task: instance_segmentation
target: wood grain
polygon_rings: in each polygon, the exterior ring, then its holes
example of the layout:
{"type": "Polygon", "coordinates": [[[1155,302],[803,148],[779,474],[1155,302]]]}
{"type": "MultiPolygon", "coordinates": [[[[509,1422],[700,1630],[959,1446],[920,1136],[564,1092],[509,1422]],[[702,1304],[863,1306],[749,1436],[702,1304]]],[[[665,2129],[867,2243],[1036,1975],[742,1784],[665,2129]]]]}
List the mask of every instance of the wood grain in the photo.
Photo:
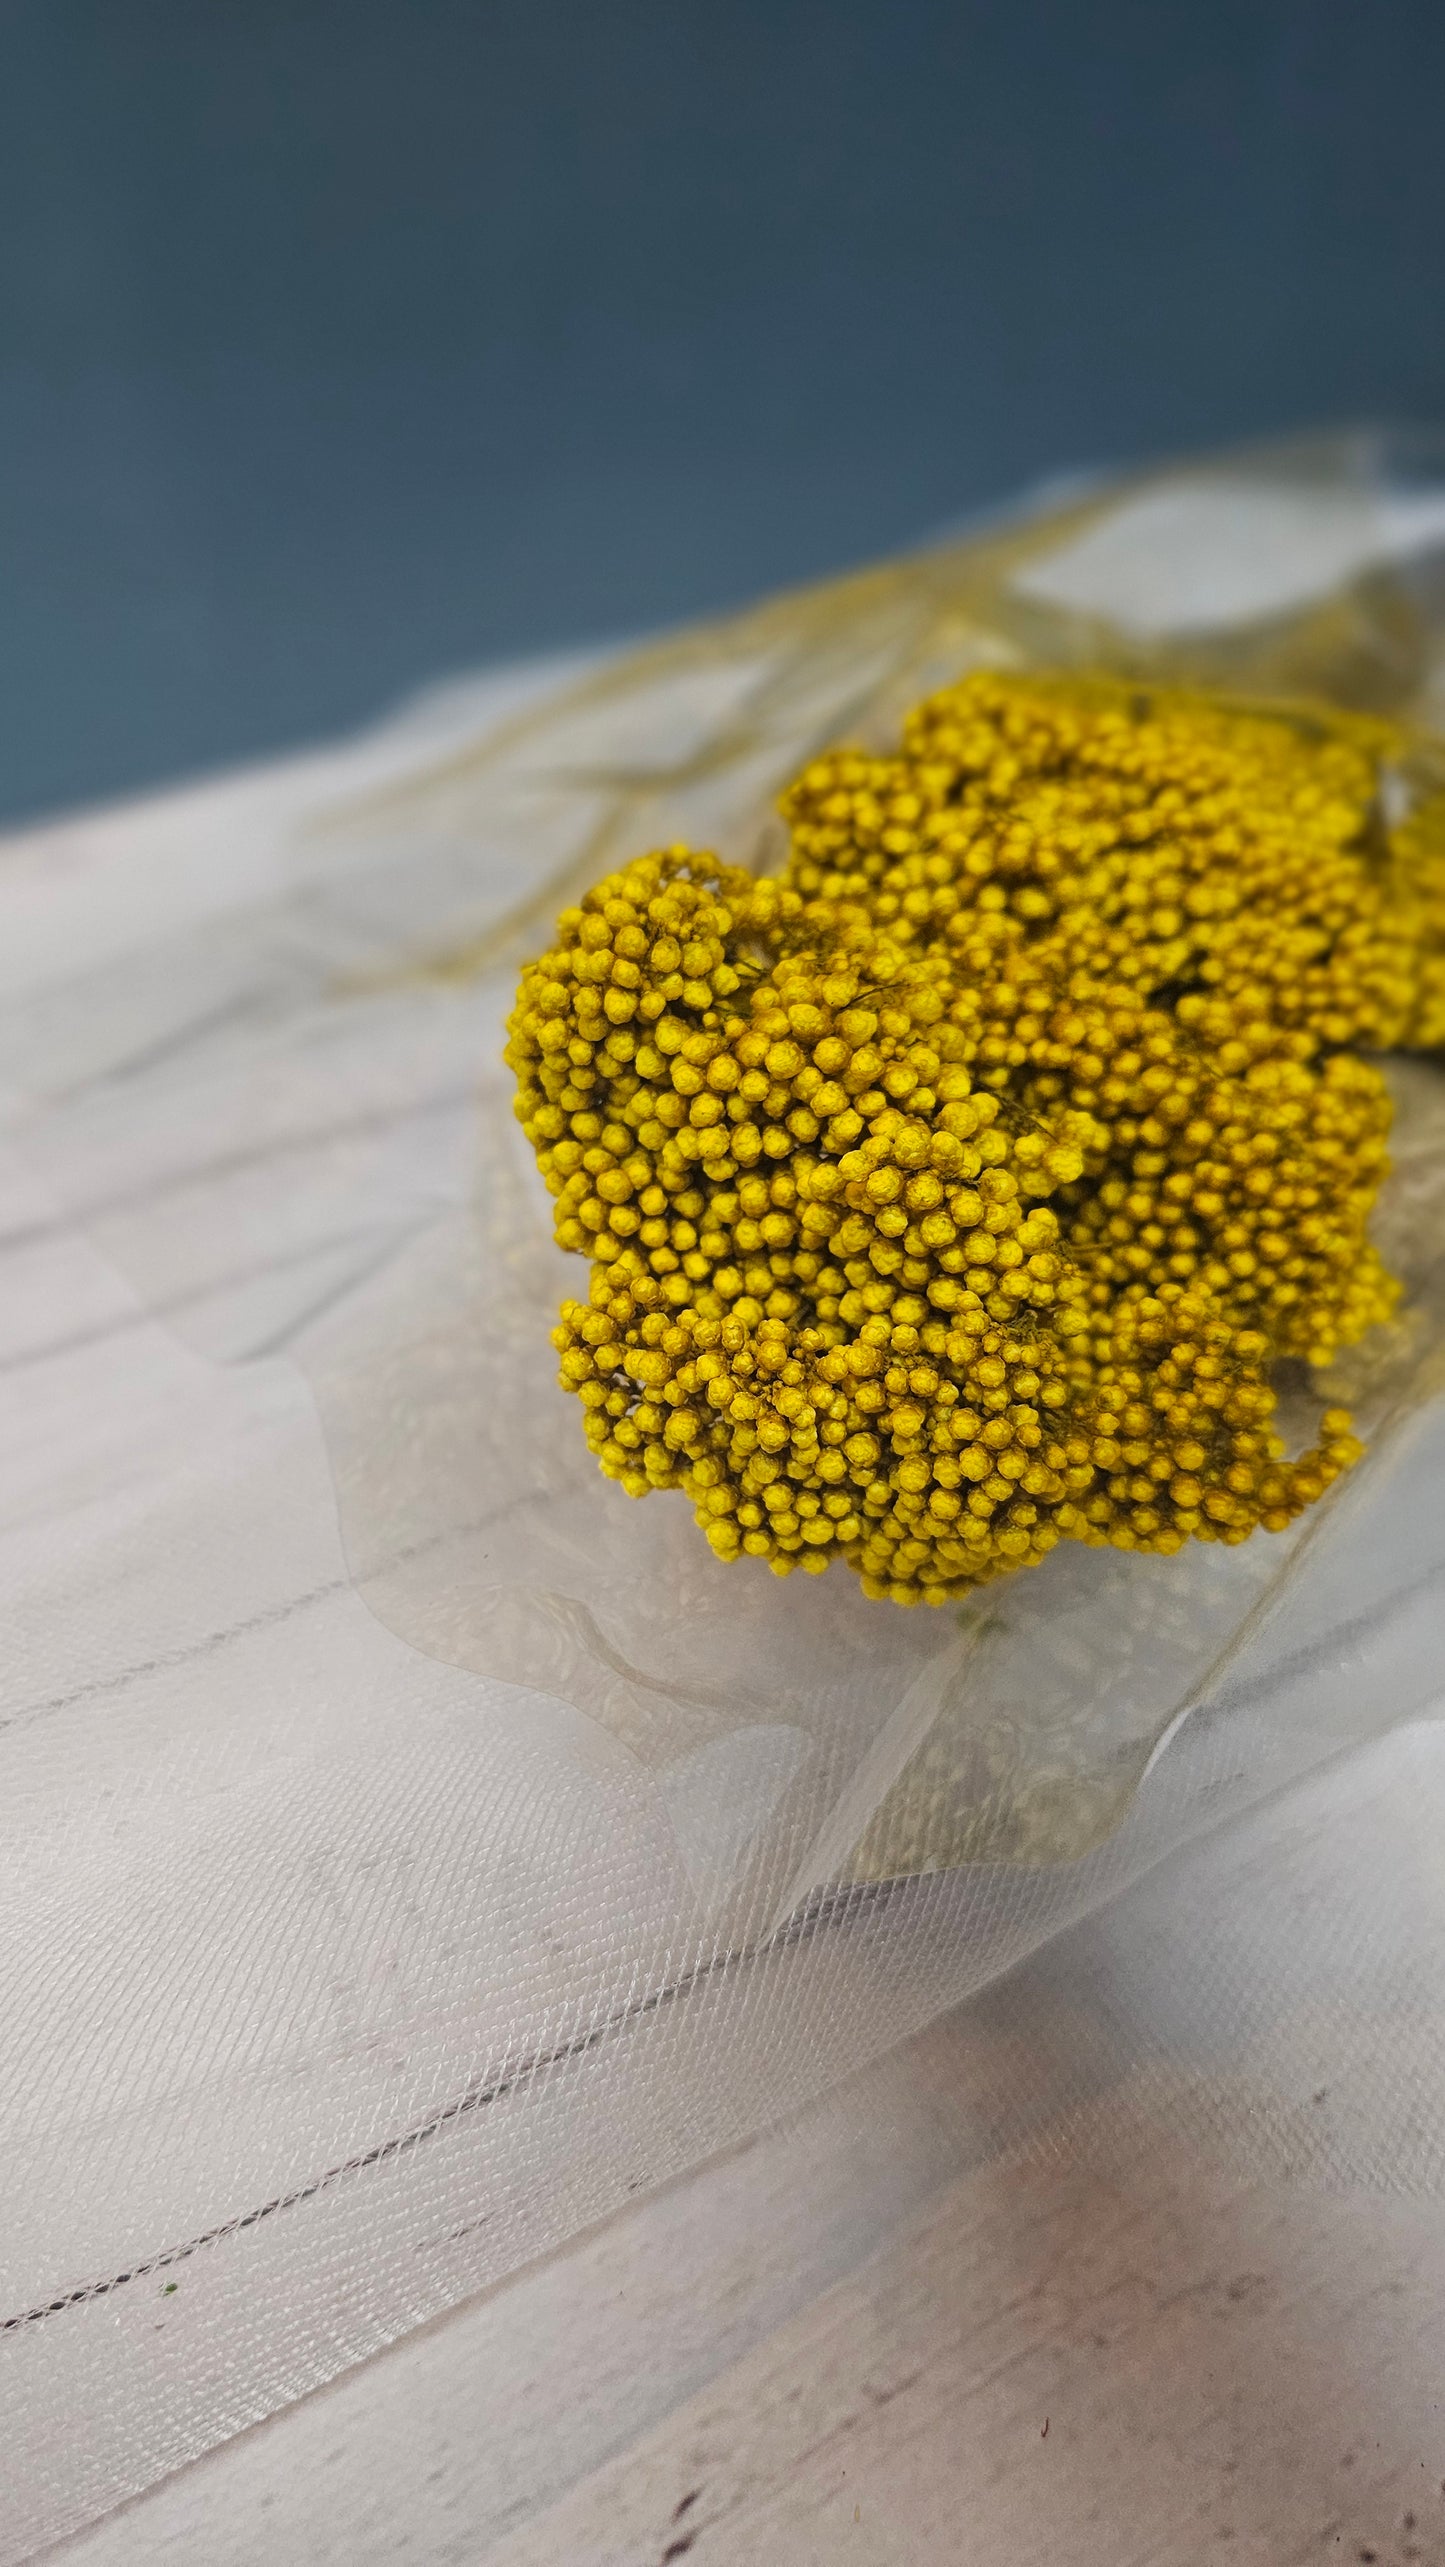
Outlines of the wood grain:
{"type": "MultiPolygon", "coordinates": [[[[994,2567],[1185,2567],[1216,2558],[1287,2567],[1317,2559],[1445,2562],[1445,2222],[1438,2206],[1320,2188],[1379,2131],[1391,2161],[1434,2183],[1445,2115],[1437,1957],[1445,1932],[1445,1756],[1439,1738],[1389,1743],[1153,1883],[791,2124],[704,2168],[228,2443],[64,2546],[77,2567],[265,2567],[645,2566],[687,2556],[703,2567],[891,2567],[935,2557],[994,2567]],[[1302,1968],[1343,1899],[1380,1940],[1346,2021],[1302,1968]],[[1223,2057],[1214,1994],[1249,1984],[1256,2008],[1223,2057]],[[1240,2129],[1257,2136],[1247,2181],[1237,2160],[1240,2129]]],[[[0,1157],[0,1568],[14,1612],[4,1719],[45,1729],[91,1687],[117,1708],[105,1745],[120,1779],[151,1688],[182,1684],[210,1760],[183,1784],[209,1790],[230,1749],[284,1694],[267,1635],[301,1633],[319,1685],[347,1663],[345,1563],[304,1533],[323,1466],[313,1421],[272,1384],[217,1374],[166,1331],[222,1306],[264,1326],[309,1308],[366,1245],[333,1226],[312,1175],[344,1139],[318,1087],[316,1119],[283,1129],[310,1218],[287,1274],[246,1270],[244,1201],[175,1306],[141,1296],[62,1214],[23,1152],[0,1157]],[[146,1658],[163,1541],[174,1566],[201,1524],[248,1561],[236,1595],[178,1633],[164,1668],[146,1658]],[[114,1610],[81,1628],[75,1602],[103,1570],[114,1610]],[[218,1473],[224,1437],[247,1464],[218,1473]]],[[[35,833],[0,850],[0,999],[66,984],[81,949],[97,966],[272,887],[295,812],[363,775],[370,752],[293,764],[35,833]]],[[[184,2326],[186,2278],[126,2318],[127,2343],[184,2326]]],[[[215,1027],[235,992],[177,990],[174,1039],[215,1027]]],[[[167,1161],[159,1134],[153,1188],[205,1182],[206,1167],[167,1161]]],[[[123,2320],[93,2329],[102,2401],[123,2320]]],[[[64,2412],[46,2420],[57,2469],[81,2432],[64,2412]]],[[[36,1748],[36,1830],[59,1823],[36,1748]]],[[[9,2512],[28,2453],[9,2442],[9,2512]]]]}

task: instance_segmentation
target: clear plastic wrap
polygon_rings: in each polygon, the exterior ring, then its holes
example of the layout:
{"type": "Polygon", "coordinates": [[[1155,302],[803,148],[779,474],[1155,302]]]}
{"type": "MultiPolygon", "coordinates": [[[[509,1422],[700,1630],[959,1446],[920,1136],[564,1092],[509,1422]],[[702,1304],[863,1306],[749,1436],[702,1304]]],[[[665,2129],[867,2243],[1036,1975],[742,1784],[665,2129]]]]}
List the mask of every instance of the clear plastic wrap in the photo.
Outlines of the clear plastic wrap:
{"type": "Polygon", "coordinates": [[[1426,726],[1445,712],[1445,462],[1427,443],[1364,437],[1270,450],[1090,494],[585,671],[470,730],[463,699],[377,740],[355,772],[309,782],[293,825],[253,801],[208,841],[178,821],[69,908],[63,874],[21,886],[2,1035],[18,1270],[11,1706],[0,1722],[7,1933],[5,2332],[29,2475],[0,2556],[56,2533],[685,2165],[769,2122],[1004,1972],[1223,1818],[1434,1703],[1445,1584],[1444,1432],[1433,1396],[1445,1337],[1445,1085],[1429,1063],[1403,1064],[1383,1235],[1409,1289],[1404,1320],[1349,1362],[1369,1455],[1293,1532],[1162,1560],[1072,1547],[960,1609],[903,1613],[838,1575],[786,1582],[711,1558],[681,1497],[634,1505],[599,1477],[553,1375],[550,1313],[572,1281],[514,1121],[499,1050],[517,962],[571,894],[625,856],[681,836],[756,866],[777,858],[771,796],[817,744],[885,740],[909,702],[969,666],[1086,663],[1405,710],[1426,726]],[[156,2294],[185,2266],[185,2307],[155,2331],[156,2294]]]}

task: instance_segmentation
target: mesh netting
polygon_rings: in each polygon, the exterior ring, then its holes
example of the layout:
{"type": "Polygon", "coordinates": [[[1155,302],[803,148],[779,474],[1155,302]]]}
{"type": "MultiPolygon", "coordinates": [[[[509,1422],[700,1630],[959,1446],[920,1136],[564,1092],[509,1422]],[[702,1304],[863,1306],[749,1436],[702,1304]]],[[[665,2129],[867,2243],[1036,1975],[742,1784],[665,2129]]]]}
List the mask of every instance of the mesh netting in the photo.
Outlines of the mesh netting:
{"type": "MultiPolygon", "coordinates": [[[[680,2169],[766,2125],[1089,1919],[1183,1848],[1433,1705],[1445,1582],[1444,1431],[1432,1397],[1445,1330],[1445,1086],[1428,1063],[1398,1072],[1396,1161],[1379,1230],[1408,1287],[1407,1318],[1354,1366],[1368,1458],[1291,1533],[1159,1559],[1063,1547],[1038,1570],[954,1610],[903,1614],[837,1576],[787,1582],[711,1559],[680,1497],[634,1507],[599,1478],[554,1379],[549,1317],[569,1280],[512,1116],[499,1045],[517,962],[569,896],[626,855],[681,837],[757,866],[776,860],[772,795],[816,745],[844,736],[881,743],[926,689],[981,664],[1095,665],[1407,711],[1426,725],[1445,712],[1445,467],[1428,448],[1363,438],[1242,457],[1046,510],[570,677],[461,694],[334,761],[152,807],[68,867],[63,836],[17,852],[5,886],[8,1673],[0,1731],[6,2441],[19,2466],[0,2556],[18,2558],[680,2169]]],[[[1272,1981],[1215,1927],[1202,1941],[1208,2073],[1158,2073],[1149,2105],[1274,2170],[1295,2097],[1272,1981]]],[[[1328,2172],[1435,2181],[1412,2115],[1343,2117],[1328,2172]]],[[[1316,1921],[1310,1982],[1379,2002],[1357,1896],[1316,1921]]]]}

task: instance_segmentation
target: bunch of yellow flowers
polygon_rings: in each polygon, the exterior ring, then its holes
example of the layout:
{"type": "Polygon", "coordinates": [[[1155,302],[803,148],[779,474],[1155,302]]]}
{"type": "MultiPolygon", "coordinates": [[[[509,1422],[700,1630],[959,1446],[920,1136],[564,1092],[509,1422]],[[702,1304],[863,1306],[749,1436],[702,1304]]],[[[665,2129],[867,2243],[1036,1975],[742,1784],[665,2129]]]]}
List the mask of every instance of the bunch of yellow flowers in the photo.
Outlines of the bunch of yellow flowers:
{"type": "Polygon", "coordinates": [[[1063,1537],[1155,1552],[1286,1527],[1358,1454],[1347,1414],[1326,1409],[1314,1448],[1290,1459],[1273,1426],[1279,1358],[1322,1364],[1391,1311],[1399,1291],[1366,1236],[1386,1160],[1390,1094],[1368,1051],[1445,1043],[1445,798],[1391,830],[1381,787],[1404,743],[1394,727],[1324,707],[1260,707],[1103,679],[985,672],[918,706],[894,756],[841,748],[811,762],[783,798],[791,854],[775,880],[676,846],[629,863],[562,915],[555,948],[525,969],[509,1031],[518,1113],[555,1202],[556,1239],[592,1262],[588,1300],[566,1302],[554,1340],[602,1469],[632,1493],[682,1488],[716,1553],[820,1571],[841,1555],[873,1596],[938,1603],[1042,1557],[1063,1537]]]}

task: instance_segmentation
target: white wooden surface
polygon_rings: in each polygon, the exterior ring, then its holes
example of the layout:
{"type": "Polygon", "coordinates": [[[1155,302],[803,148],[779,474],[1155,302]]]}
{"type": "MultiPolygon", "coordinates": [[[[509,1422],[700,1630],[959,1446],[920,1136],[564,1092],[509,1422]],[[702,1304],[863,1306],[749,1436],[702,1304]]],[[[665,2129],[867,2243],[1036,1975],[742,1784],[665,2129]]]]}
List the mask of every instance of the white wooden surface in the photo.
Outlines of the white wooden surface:
{"type": "MultiPolygon", "coordinates": [[[[1215,2558],[1280,2567],[1327,2559],[1445,2562],[1445,2217],[1439,2205],[1249,2183],[1155,2118],[1146,2075],[1134,2068],[1103,2118],[1049,2125],[1027,2157],[969,2162],[989,2142],[974,2109],[1007,2044],[1049,2082],[1058,1964],[1043,1961],[1002,2016],[986,2002],[940,2024],[787,2130],[715,2164],[216,2454],[65,2549],[75,2567],[258,2567],[277,2558],[329,2567],[426,2567],[485,2560],[489,2567],[650,2567],[686,2555],[703,2567],[892,2567],[931,2558],[987,2567],[1188,2567],[1215,2558]]],[[[1419,1790],[1420,1766],[1407,1758],[1397,1780],[1419,1790]]]]}
{"type": "MultiPolygon", "coordinates": [[[[64,2546],[84,2567],[291,2561],[338,2567],[717,2561],[719,2567],[957,2559],[991,2567],[1145,2567],[1145,2562],[1445,2559],[1445,2215],[1437,2204],[1252,2182],[1210,2149],[1208,2109],[1191,2107],[1191,2060],[1208,2058],[1207,2021],[1159,2023],[1157,2057],[1137,2033],[1149,2010],[1132,1988],[1133,2048],[1111,2058],[1107,2094],[1082,2107],[1078,2024],[1106,2020],[1131,1949],[1153,1953],[1155,1993],[1185,1979],[1192,1921],[1228,1895],[1259,1970],[1355,1865],[1354,1895],[1388,1857],[1396,1808],[1425,1844],[1445,1842],[1445,1752],[1420,1738],[1389,1744],[1315,1792],[1293,1829],[1291,1896],[1280,1897],[1267,1834],[1234,1866],[1206,1847],[1164,1893],[1148,1886],[1066,1954],[1044,1954],[1007,1994],[939,2025],[786,2130],[713,2165],[224,2447],[64,2546]],[[1021,2158],[996,2113],[999,2090],[1027,2088],[1032,2150],[1021,2158]],[[1176,1935],[1179,1973],[1159,1964],[1176,1935]]],[[[134,859],[149,901],[185,899],[192,835],[179,812],[134,810],[49,833],[13,850],[11,915],[23,946],[24,900],[97,903],[124,928],[134,859]]],[[[1350,2072],[1346,2109],[1369,2124],[1376,2025],[1300,2032],[1350,2072]]],[[[50,1341],[110,1317],[59,1305],[68,1283],[60,1263],[34,1299],[50,1341]]],[[[1312,2170],[1310,2146],[1287,2130],[1259,2158],[1267,2171],[1312,2170]]],[[[259,775],[239,789],[258,806],[295,786],[259,775]]],[[[1441,2093],[1424,2086],[1404,2106],[1434,2112],[1441,2093]]],[[[1399,2058],[1384,2084],[1401,2112],[1399,2058]]],[[[1417,1933],[1443,1921],[1426,1897],[1417,1933]]]]}

